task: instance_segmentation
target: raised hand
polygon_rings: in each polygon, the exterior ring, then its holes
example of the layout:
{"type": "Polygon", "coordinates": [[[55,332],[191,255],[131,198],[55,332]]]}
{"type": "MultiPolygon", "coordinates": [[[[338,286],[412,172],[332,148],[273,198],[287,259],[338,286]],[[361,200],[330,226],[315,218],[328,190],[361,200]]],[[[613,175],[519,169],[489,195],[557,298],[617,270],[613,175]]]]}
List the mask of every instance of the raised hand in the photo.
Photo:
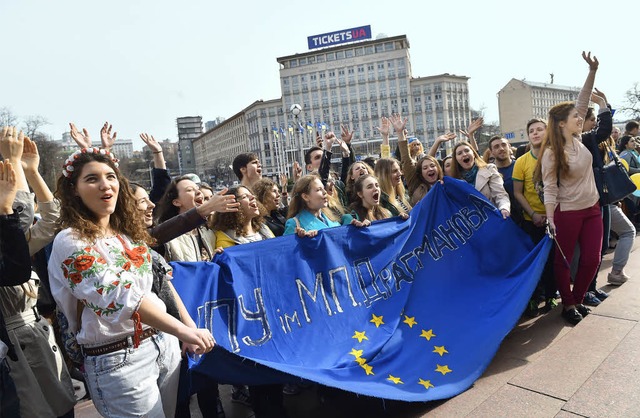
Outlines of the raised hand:
{"type": "Polygon", "coordinates": [[[399,133],[404,131],[408,118],[406,117],[403,119],[400,114],[396,114],[391,116],[390,121],[391,124],[394,128],[395,132],[399,134],[399,133]]]}
{"type": "Polygon", "coordinates": [[[302,169],[300,165],[297,161],[294,161],[293,164],[292,171],[294,183],[298,181],[301,178],[302,174],[302,169]]]}
{"type": "MultiPolygon", "coordinates": [[[[149,148],[152,152],[162,152],[162,148],[158,142],[154,139],[153,135],[150,135],[146,133],[142,133],[141,132],[140,137],[142,140],[149,148]]],[[[115,138],[115,132],[114,134],[114,140],[115,138]]]]}
{"type": "Polygon", "coordinates": [[[212,197],[197,208],[198,213],[203,217],[205,217],[215,212],[237,212],[240,205],[233,194],[226,195],[228,189],[226,188],[212,195],[212,197]]]}
{"type": "Polygon", "coordinates": [[[112,126],[106,121],[100,132],[101,136],[102,147],[107,150],[110,150],[116,140],[117,132],[113,131],[113,137],[111,134],[112,130],[112,126]]]}
{"type": "Polygon", "coordinates": [[[10,214],[13,213],[12,207],[17,191],[17,187],[16,174],[10,162],[8,161],[0,161],[0,215],[10,214]]]}
{"type": "Polygon", "coordinates": [[[484,121],[483,117],[479,117],[471,122],[467,129],[468,130],[460,130],[459,132],[468,138],[471,139],[477,130],[481,128],[484,122],[484,121]]]}
{"type": "Polygon", "coordinates": [[[597,96],[601,97],[604,101],[604,105],[607,106],[605,105],[609,102],[608,101],[604,92],[600,91],[598,88],[594,88],[594,92],[597,96]]]}
{"type": "Polygon", "coordinates": [[[344,125],[341,125],[341,140],[345,142],[346,144],[350,144],[353,137],[353,135],[354,131],[349,132],[349,127],[344,125]]]}
{"type": "Polygon", "coordinates": [[[6,159],[11,160],[15,163],[19,163],[22,156],[24,143],[24,135],[22,131],[18,131],[15,127],[4,126],[0,135],[0,154],[6,159]]]}
{"type": "Polygon", "coordinates": [[[333,144],[336,140],[337,139],[335,135],[332,131],[329,131],[325,133],[324,138],[324,149],[330,152],[333,145],[333,144]]]}
{"type": "Polygon", "coordinates": [[[451,132],[444,134],[436,138],[436,141],[441,142],[447,142],[452,140],[456,138],[456,134],[451,132]]]}
{"type": "Polygon", "coordinates": [[[592,59],[591,55],[590,51],[586,53],[583,50],[582,55],[583,59],[587,62],[591,71],[595,71],[598,69],[599,63],[599,62],[596,56],[594,55],[592,59]]]}
{"type": "Polygon", "coordinates": [[[607,101],[606,103],[606,99],[594,92],[592,92],[590,98],[591,102],[597,103],[600,108],[606,107],[607,101]]]}
{"type": "Polygon", "coordinates": [[[25,172],[29,172],[33,173],[38,171],[39,164],[40,158],[37,146],[35,142],[30,140],[28,137],[24,137],[23,147],[23,151],[21,159],[22,161],[22,166],[25,172]]]}
{"type": "Polygon", "coordinates": [[[383,137],[388,137],[390,133],[390,128],[391,124],[389,119],[383,116],[380,121],[380,127],[375,127],[376,131],[377,129],[383,137]]]}
{"type": "Polygon", "coordinates": [[[86,128],[83,128],[81,133],[77,128],[74,123],[69,123],[70,129],[70,134],[72,138],[80,148],[91,148],[92,144],[90,136],[86,128]]]}
{"type": "Polygon", "coordinates": [[[288,186],[288,178],[286,174],[280,174],[279,178],[281,190],[286,191],[288,186]]]}

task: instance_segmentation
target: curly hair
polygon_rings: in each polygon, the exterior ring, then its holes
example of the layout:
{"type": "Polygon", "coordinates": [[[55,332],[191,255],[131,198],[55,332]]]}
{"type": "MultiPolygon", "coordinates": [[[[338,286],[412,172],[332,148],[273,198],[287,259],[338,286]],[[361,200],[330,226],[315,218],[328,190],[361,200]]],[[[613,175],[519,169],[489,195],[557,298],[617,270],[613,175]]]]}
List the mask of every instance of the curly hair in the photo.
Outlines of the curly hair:
{"type": "MultiPolygon", "coordinates": [[[[234,230],[237,236],[244,236],[244,226],[248,221],[241,209],[236,212],[215,212],[207,226],[210,228],[220,231],[234,230]]],[[[250,220],[251,225],[254,231],[259,231],[265,221],[262,215],[258,215],[250,220]]],[[[251,193],[250,189],[244,186],[234,186],[229,189],[227,194],[233,194],[237,199],[240,195],[240,189],[244,189],[251,193]]]]}
{"type": "Polygon", "coordinates": [[[110,215],[109,225],[115,232],[129,236],[135,242],[142,242],[152,245],[155,241],[149,234],[145,225],[142,213],[137,207],[136,200],[131,190],[128,180],[123,176],[109,156],[99,153],[83,152],[73,161],[73,170],[68,178],[64,174],[58,178],[56,190],[54,195],[60,202],[61,209],[58,224],[59,229],[71,228],[77,231],[82,239],[94,242],[102,236],[103,232],[97,224],[97,219],[95,215],[76,194],[76,185],[84,166],[88,163],[93,162],[102,163],[109,166],[115,173],[119,186],[119,190],[114,213],[110,215]]]}

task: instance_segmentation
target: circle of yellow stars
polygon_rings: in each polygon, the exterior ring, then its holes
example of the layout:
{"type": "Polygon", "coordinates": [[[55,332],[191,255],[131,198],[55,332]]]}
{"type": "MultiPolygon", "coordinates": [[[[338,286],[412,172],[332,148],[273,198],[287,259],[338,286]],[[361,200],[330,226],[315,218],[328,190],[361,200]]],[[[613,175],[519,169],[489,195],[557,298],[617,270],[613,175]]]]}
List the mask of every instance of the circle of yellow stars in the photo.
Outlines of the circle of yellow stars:
{"type": "MultiPolygon", "coordinates": [[[[375,375],[372,365],[367,364],[367,360],[363,357],[364,350],[359,350],[354,348],[348,353],[354,357],[354,361],[358,363],[363,369],[367,375],[375,375]]],[[[424,338],[428,341],[437,336],[432,329],[426,330],[422,329],[419,337],[424,338]]],[[[373,323],[377,328],[385,324],[382,315],[378,316],[372,313],[372,318],[369,322],[373,323]]],[[[401,315],[405,318],[401,322],[412,328],[418,324],[414,317],[406,315],[401,315]]],[[[453,371],[446,365],[436,364],[437,368],[433,371],[440,373],[444,376],[453,371]]],[[[366,335],[366,331],[354,331],[353,339],[357,339],[359,343],[369,339],[366,335]]],[[[446,349],[444,345],[440,346],[434,345],[433,353],[437,353],[441,357],[449,353],[446,349]]],[[[430,380],[419,378],[417,383],[422,386],[427,390],[434,387],[430,380]]],[[[396,385],[404,384],[400,377],[389,374],[386,380],[396,385]]]]}

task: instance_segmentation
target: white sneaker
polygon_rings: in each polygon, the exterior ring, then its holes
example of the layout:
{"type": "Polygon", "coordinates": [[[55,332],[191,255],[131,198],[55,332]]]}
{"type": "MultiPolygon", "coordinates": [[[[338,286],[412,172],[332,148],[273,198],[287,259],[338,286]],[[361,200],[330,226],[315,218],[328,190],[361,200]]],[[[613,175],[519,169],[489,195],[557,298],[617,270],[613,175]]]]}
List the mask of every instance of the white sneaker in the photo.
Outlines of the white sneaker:
{"type": "Polygon", "coordinates": [[[608,283],[614,285],[621,285],[628,281],[629,277],[630,276],[626,276],[623,272],[617,273],[610,272],[608,275],[608,283]]]}

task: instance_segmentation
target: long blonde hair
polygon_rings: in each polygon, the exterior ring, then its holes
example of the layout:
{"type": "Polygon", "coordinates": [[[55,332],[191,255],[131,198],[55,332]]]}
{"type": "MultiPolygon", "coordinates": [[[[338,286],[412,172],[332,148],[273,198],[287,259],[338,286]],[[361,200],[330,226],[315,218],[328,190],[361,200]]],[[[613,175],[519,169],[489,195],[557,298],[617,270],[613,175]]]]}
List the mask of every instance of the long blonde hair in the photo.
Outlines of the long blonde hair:
{"type": "Polygon", "coordinates": [[[397,203],[398,199],[409,211],[412,207],[407,198],[405,188],[402,182],[396,185],[392,184],[392,176],[394,163],[399,167],[401,166],[396,159],[390,158],[381,158],[376,163],[374,171],[375,175],[378,179],[382,191],[388,195],[390,203],[394,205],[401,213],[406,213],[405,209],[397,203]]]}
{"type": "Polygon", "coordinates": [[[576,108],[574,102],[562,102],[552,107],[549,112],[548,123],[546,131],[542,141],[540,154],[534,172],[533,179],[534,183],[540,181],[542,177],[541,170],[541,163],[543,154],[547,151],[552,152],[554,157],[554,164],[553,171],[557,173],[558,180],[569,171],[568,157],[565,152],[564,147],[566,141],[562,133],[562,129],[559,123],[567,120],[572,110],[576,108]]]}

